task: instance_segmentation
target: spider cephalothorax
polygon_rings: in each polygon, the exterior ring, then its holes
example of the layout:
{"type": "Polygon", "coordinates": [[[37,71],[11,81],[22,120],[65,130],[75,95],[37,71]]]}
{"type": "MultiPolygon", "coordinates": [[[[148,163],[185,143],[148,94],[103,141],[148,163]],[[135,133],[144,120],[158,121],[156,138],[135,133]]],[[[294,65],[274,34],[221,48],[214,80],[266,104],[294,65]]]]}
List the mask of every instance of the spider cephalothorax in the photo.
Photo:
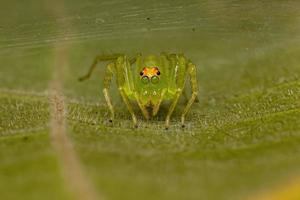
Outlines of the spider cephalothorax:
{"type": "Polygon", "coordinates": [[[107,103],[111,113],[111,122],[114,117],[114,111],[108,91],[113,75],[116,75],[118,88],[123,100],[132,116],[134,125],[137,126],[137,120],[130,101],[136,101],[146,119],[156,115],[163,100],[171,100],[171,104],[166,117],[165,126],[168,129],[170,118],[183,91],[187,77],[190,77],[190,84],[192,88],[192,95],[183,111],[181,118],[182,127],[184,125],[185,117],[196,98],[198,89],[196,75],[196,66],[182,54],[170,54],[162,53],[158,56],[154,55],[144,56],[140,54],[130,59],[125,55],[120,54],[112,55],[104,55],[96,57],[94,63],[91,67],[88,74],[79,80],[84,80],[90,76],[98,61],[111,61],[107,66],[104,79],[104,87],[103,92],[107,103]]]}

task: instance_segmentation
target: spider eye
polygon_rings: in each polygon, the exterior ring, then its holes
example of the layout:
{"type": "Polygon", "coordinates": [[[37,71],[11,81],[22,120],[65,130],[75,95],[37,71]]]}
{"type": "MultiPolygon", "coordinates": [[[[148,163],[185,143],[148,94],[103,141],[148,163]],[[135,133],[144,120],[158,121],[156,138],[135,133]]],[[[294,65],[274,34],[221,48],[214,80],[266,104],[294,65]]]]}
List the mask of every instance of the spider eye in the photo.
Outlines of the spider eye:
{"type": "Polygon", "coordinates": [[[161,74],[159,70],[157,73],[157,75],[160,75],[161,74]]]}
{"type": "Polygon", "coordinates": [[[149,78],[147,76],[143,76],[141,80],[142,80],[142,83],[147,84],[149,83],[149,78]]]}
{"type": "Polygon", "coordinates": [[[141,76],[144,76],[142,75],[144,74],[142,70],[140,73],[141,76]]]}
{"type": "Polygon", "coordinates": [[[154,84],[158,83],[159,81],[159,80],[158,76],[154,76],[151,78],[151,82],[154,84]]]}

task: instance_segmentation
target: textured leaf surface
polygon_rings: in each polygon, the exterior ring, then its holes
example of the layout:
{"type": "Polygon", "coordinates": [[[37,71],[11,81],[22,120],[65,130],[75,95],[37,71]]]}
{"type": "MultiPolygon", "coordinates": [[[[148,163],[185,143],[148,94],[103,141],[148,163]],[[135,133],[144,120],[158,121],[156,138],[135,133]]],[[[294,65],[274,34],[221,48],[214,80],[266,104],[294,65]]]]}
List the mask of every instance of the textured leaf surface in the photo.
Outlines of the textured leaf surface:
{"type": "Polygon", "coordinates": [[[229,1],[130,1],[43,1],[32,0],[26,1],[1,1],[0,19],[0,191],[2,199],[74,199],[77,194],[72,189],[63,169],[75,170],[61,159],[62,149],[55,147],[54,131],[66,133],[73,145],[83,173],[101,199],[250,199],[265,191],[271,196],[279,192],[278,198],[287,199],[279,190],[288,190],[289,183],[300,178],[300,28],[300,4],[295,1],[275,1],[271,3],[258,1],[245,2],[229,1]],[[116,111],[116,119],[113,126],[107,123],[108,111],[101,93],[104,64],[99,66],[89,81],[78,83],[77,78],[86,72],[95,55],[107,53],[125,53],[132,56],[139,52],[157,54],[162,51],[183,53],[194,61],[198,68],[200,102],[194,105],[187,119],[187,127],[182,131],[179,122],[184,102],[183,98],[173,116],[170,131],[164,131],[164,120],[167,104],[155,119],[146,122],[136,108],[139,121],[139,129],[133,129],[130,115],[121,101],[115,85],[111,90],[116,111]],[[56,108],[67,121],[56,127],[52,123],[57,117],[53,107],[53,88],[62,96],[65,106],[56,108]]]}

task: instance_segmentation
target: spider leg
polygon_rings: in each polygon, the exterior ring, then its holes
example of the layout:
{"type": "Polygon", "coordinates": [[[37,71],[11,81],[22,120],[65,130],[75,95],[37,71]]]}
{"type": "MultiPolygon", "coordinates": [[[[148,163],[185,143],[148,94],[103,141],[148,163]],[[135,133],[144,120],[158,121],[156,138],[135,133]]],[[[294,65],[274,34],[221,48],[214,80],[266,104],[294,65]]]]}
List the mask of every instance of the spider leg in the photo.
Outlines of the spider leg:
{"type": "Polygon", "coordinates": [[[177,104],[182,92],[182,89],[180,88],[178,89],[177,90],[175,96],[173,99],[172,103],[169,109],[165,122],[165,129],[168,129],[169,127],[170,122],[170,118],[177,104]]]}
{"type": "Polygon", "coordinates": [[[170,75],[170,84],[175,83],[175,87],[174,84],[172,90],[174,91],[174,95],[172,93],[173,99],[168,111],[165,122],[165,128],[168,129],[169,127],[170,122],[170,118],[182,94],[185,85],[186,73],[186,69],[187,65],[186,64],[187,60],[186,59],[182,54],[177,56],[176,54],[171,54],[167,56],[171,63],[171,70],[172,68],[170,75]]]}
{"type": "Polygon", "coordinates": [[[190,109],[192,105],[197,98],[198,91],[198,87],[196,73],[196,67],[193,63],[189,62],[188,65],[188,70],[187,68],[190,78],[191,85],[192,91],[192,95],[187,104],[183,112],[181,117],[181,121],[182,127],[184,127],[185,117],[188,112],[190,109]]]}
{"type": "Polygon", "coordinates": [[[115,65],[114,63],[111,63],[107,65],[104,78],[104,87],[103,92],[105,99],[110,111],[111,115],[111,117],[109,121],[112,122],[114,118],[114,109],[111,102],[111,98],[108,92],[109,89],[111,84],[111,79],[112,81],[115,65]]]}
{"type": "Polygon", "coordinates": [[[148,111],[147,110],[142,104],[137,94],[135,96],[137,103],[141,110],[144,117],[145,117],[148,121],[150,117],[148,111]]]}
{"type": "Polygon", "coordinates": [[[133,123],[135,128],[137,128],[137,119],[131,104],[129,100],[128,94],[128,90],[130,90],[132,93],[134,89],[132,84],[132,78],[128,72],[130,72],[130,62],[127,58],[126,56],[120,56],[116,61],[115,65],[117,82],[118,88],[121,96],[126,106],[132,117],[133,123]]]}
{"type": "MultiPolygon", "coordinates": [[[[186,88],[185,88],[183,92],[183,97],[186,104],[189,100],[189,96],[188,98],[189,94],[187,94],[191,92],[188,92],[186,88]]],[[[194,102],[195,103],[199,103],[199,99],[197,95],[194,102]]]]}
{"type": "Polygon", "coordinates": [[[87,74],[83,76],[78,79],[79,81],[83,81],[89,78],[90,78],[91,75],[96,66],[99,62],[106,61],[116,60],[120,55],[121,57],[121,54],[113,54],[111,55],[100,55],[96,56],[96,57],[87,74]]]}
{"type": "Polygon", "coordinates": [[[111,117],[110,122],[111,120],[111,123],[114,118],[114,109],[112,105],[110,96],[108,92],[109,88],[110,88],[111,82],[113,75],[116,75],[117,83],[119,91],[124,103],[126,104],[127,108],[130,113],[131,114],[134,126],[137,127],[137,119],[135,115],[124,88],[124,73],[123,75],[124,70],[127,66],[123,63],[125,62],[119,62],[124,59],[123,57],[119,57],[117,61],[112,63],[108,64],[105,72],[104,81],[104,86],[103,93],[105,97],[108,106],[111,113],[111,117]]]}
{"type": "Polygon", "coordinates": [[[124,91],[124,88],[122,87],[120,87],[119,90],[123,100],[127,107],[127,108],[130,113],[132,117],[133,123],[135,128],[137,128],[137,119],[135,115],[132,107],[129,101],[128,97],[124,91]]]}

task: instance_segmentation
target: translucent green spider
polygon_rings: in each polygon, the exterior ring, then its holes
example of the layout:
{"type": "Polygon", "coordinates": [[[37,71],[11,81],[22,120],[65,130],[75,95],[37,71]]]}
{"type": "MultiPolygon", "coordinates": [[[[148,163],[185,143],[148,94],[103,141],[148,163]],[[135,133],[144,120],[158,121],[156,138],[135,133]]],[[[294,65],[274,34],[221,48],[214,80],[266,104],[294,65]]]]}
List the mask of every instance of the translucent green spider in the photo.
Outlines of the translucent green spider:
{"type": "Polygon", "coordinates": [[[196,68],[194,64],[182,54],[170,54],[162,53],[158,56],[154,55],[144,56],[140,54],[133,58],[128,58],[128,56],[120,54],[108,55],[103,55],[97,56],[89,70],[88,74],[78,79],[82,81],[90,77],[93,70],[96,66],[98,62],[105,61],[110,61],[106,68],[104,79],[104,87],[103,92],[111,114],[110,122],[112,122],[114,118],[114,109],[108,91],[114,74],[120,94],[130,113],[131,114],[134,126],[137,127],[137,119],[132,107],[131,101],[136,101],[146,119],[155,116],[158,112],[162,101],[167,100],[171,100],[171,104],[168,111],[165,122],[165,128],[169,129],[170,118],[185,87],[187,77],[189,77],[190,83],[192,90],[192,95],[184,109],[181,118],[182,127],[184,127],[185,117],[197,97],[198,89],[196,72],[196,68]]]}

